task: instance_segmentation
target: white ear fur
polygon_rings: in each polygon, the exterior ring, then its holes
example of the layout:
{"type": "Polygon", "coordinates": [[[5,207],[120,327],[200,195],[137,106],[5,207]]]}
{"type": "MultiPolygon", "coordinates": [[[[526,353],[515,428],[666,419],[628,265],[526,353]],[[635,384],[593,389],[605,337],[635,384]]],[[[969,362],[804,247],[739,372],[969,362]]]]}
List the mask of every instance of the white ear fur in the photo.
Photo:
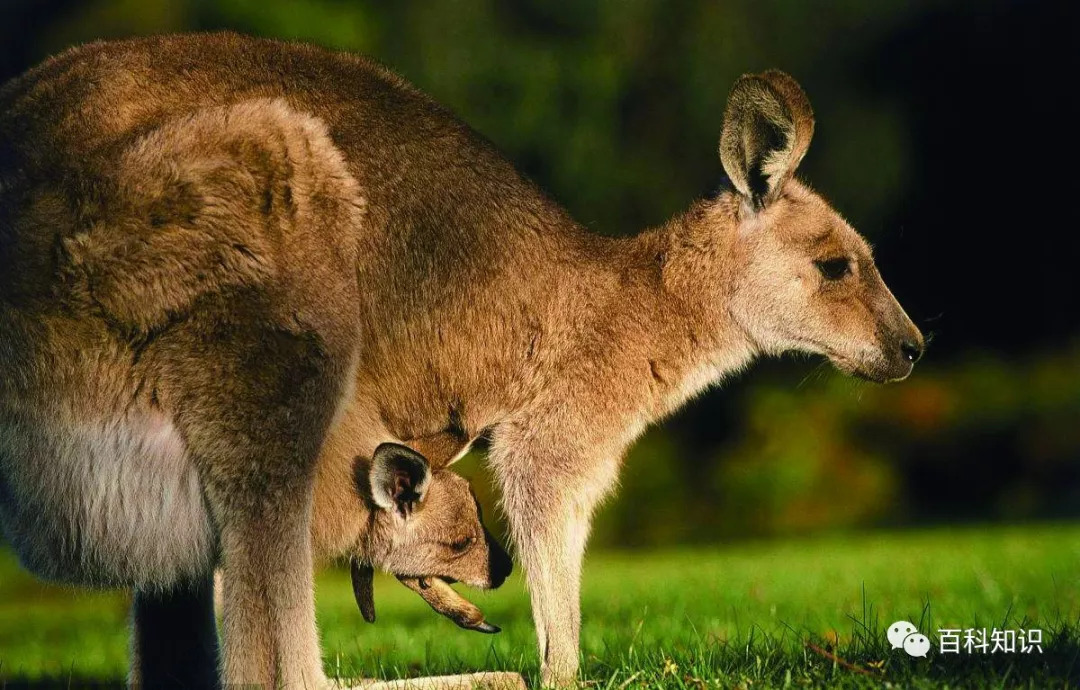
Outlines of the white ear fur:
{"type": "Polygon", "coordinates": [[[372,458],[369,477],[372,498],[376,505],[384,510],[393,511],[407,517],[415,505],[423,501],[431,478],[430,466],[424,456],[403,445],[392,443],[382,443],[375,451],[372,458]]]}
{"type": "Polygon", "coordinates": [[[728,98],[720,144],[720,156],[725,171],[740,194],[750,202],[755,210],[760,210],[774,201],[784,183],[791,177],[807,151],[814,128],[814,116],[807,97],[796,81],[785,73],[773,70],[759,74],[742,76],[736,82],[728,98]]]}

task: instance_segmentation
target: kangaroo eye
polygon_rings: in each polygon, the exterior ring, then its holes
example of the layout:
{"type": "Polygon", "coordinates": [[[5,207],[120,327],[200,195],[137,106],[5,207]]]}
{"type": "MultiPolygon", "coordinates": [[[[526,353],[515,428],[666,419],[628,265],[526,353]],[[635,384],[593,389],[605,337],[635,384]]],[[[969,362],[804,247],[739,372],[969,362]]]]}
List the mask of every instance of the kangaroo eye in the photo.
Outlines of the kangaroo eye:
{"type": "Polygon", "coordinates": [[[475,542],[475,537],[471,536],[467,536],[450,544],[450,548],[456,553],[463,553],[469,549],[475,542]]]}
{"type": "Polygon", "coordinates": [[[851,273],[850,262],[846,257],[839,257],[815,261],[815,264],[825,279],[831,281],[838,281],[851,273]]]}

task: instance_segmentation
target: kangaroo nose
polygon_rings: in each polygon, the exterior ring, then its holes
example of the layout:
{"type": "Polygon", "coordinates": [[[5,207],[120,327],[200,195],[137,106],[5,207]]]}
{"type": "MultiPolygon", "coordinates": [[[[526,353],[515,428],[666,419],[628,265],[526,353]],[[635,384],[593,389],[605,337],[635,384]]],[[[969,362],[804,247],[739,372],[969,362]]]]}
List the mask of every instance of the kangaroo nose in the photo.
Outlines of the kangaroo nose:
{"type": "Polygon", "coordinates": [[[900,348],[902,356],[909,362],[914,363],[918,361],[923,354],[924,349],[922,344],[909,340],[901,341],[900,348]]]}

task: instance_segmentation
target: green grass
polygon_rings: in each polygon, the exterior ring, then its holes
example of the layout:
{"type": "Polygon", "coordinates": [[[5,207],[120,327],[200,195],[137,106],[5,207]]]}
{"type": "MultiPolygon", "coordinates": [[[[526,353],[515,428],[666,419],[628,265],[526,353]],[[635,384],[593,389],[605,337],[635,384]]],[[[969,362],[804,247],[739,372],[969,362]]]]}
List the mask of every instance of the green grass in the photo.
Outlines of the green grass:
{"type": "MultiPolygon", "coordinates": [[[[584,679],[600,688],[741,686],[747,688],[795,686],[894,687],[1075,687],[1080,681],[1080,526],[1044,526],[877,533],[657,552],[597,553],[587,559],[584,591],[582,648],[584,679]],[[937,652],[936,629],[950,627],[1043,628],[1044,654],[941,655],[937,652]],[[883,629],[896,619],[911,620],[935,644],[926,660],[890,650],[883,629]]],[[[326,668],[331,675],[397,677],[487,669],[520,670],[535,679],[537,663],[527,597],[518,574],[496,593],[468,593],[504,631],[494,637],[463,631],[431,612],[416,596],[386,577],[376,582],[377,623],[366,624],[355,609],[346,573],[332,570],[319,576],[317,597],[326,668]]],[[[8,553],[0,561],[0,678],[123,678],[126,661],[126,599],[118,594],[78,592],[40,585],[21,572],[8,553]]]]}

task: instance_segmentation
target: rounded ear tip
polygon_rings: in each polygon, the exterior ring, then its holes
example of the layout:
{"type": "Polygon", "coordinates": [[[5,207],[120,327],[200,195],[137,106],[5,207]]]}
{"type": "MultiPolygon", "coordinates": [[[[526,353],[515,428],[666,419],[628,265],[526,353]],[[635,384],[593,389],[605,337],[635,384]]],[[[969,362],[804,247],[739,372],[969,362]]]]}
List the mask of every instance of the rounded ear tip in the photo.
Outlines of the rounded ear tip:
{"type": "Polygon", "coordinates": [[[729,93],[729,101],[732,95],[739,94],[750,88],[761,88],[767,85],[767,82],[760,73],[745,73],[737,77],[733,83],[729,93]]]}
{"type": "Polygon", "coordinates": [[[813,114],[809,98],[800,83],[788,73],[777,69],[770,69],[759,74],[760,78],[774,90],[778,92],[789,107],[793,110],[795,115],[805,118],[812,118],[813,114]]]}
{"type": "Polygon", "coordinates": [[[758,74],[760,77],[770,81],[785,81],[797,84],[796,80],[788,73],[780,69],[772,68],[759,73],[758,74]]]}
{"type": "Polygon", "coordinates": [[[373,459],[378,458],[388,459],[397,456],[403,456],[414,462],[428,464],[427,458],[422,454],[403,444],[395,442],[383,442],[377,446],[373,454],[373,459]]]}
{"type": "Polygon", "coordinates": [[[372,456],[372,458],[386,455],[386,454],[395,452],[398,449],[404,447],[394,442],[382,442],[375,449],[372,456]]]}
{"type": "Polygon", "coordinates": [[[800,109],[810,110],[809,99],[800,83],[788,73],[778,69],[770,69],[756,73],[746,73],[737,78],[732,88],[732,93],[741,93],[748,89],[752,89],[756,91],[765,90],[772,93],[772,98],[777,98],[789,107],[795,106],[800,109]]]}

